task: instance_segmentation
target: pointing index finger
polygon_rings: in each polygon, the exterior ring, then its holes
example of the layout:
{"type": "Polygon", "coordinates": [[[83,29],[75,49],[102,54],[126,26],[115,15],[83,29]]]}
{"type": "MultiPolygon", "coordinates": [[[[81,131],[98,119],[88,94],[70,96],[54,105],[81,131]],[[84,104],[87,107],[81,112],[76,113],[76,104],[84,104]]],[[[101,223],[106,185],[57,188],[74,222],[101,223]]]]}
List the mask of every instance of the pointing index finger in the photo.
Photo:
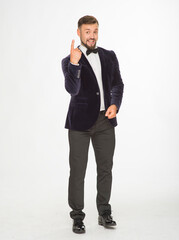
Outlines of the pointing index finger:
{"type": "Polygon", "coordinates": [[[75,40],[73,38],[71,45],[71,51],[75,50],[74,49],[74,44],[75,40]]]}

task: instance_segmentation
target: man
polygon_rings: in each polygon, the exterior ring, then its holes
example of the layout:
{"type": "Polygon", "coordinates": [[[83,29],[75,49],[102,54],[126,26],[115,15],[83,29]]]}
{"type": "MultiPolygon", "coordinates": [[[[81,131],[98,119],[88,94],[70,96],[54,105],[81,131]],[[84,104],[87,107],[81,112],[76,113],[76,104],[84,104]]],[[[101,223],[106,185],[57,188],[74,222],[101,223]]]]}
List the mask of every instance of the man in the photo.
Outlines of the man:
{"type": "Polygon", "coordinates": [[[97,195],[96,202],[99,215],[97,222],[105,227],[111,227],[117,225],[111,215],[111,206],[109,203],[111,191],[113,157],[115,145],[115,135],[114,128],[117,124],[116,118],[116,114],[119,110],[121,104],[124,86],[121,77],[118,62],[115,53],[96,46],[98,38],[98,22],[96,18],[92,16],[85,16],[79,19],[77,33],[81,41],[81,45],[74,49],[74,39],[72,42],[70,55],[62,60],[62,67],[65,78],[65,88],[71,94],[71,98],[65,126],[68,130],[70,151],[69,158],[70,166],[69,189],[68,201],[71,208],[70,216],[73,220],[73,231],[76,233],[85,233],[85,226],[83,222],[85,215],[83,211],[84,205],[84,181],[88,156],[89,143],[91,139],[95,154],[97,169],[97,195]]]}

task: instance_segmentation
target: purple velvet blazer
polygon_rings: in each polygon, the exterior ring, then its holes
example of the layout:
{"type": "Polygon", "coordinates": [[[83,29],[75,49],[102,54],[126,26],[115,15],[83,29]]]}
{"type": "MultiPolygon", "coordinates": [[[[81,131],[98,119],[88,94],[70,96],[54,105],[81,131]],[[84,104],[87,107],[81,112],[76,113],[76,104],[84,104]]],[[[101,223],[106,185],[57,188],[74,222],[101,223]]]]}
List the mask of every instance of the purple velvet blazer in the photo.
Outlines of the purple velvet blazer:
{"type": "MultiPolygon", "coordinates": [[[[64,74],[65,80],[65,87],[67,91],[71,94],[71,98],[67,115],[65,126],[65,128],[74,130],[83,131],[88,129],[93,126],[98,117],[100,109],[100,93],[96,77],[93,71],[91,66],[86,58],[83,53],[79,62],[79,66],[72,65],[70,62],[70,54],[62,60],[62,69],[64,74]]],[[[120,72],[117,58],[114,52],[106,50],[98,46],[98,51],[101,63],[102,74],[102,78],[104,93],[105,111],[110,105],[115,104],[119,110],[121,104],[123,93],[124,84],[123,84],[120,72]]],[[[115,127],[117,124],[116,116],[115,118],[109,120],[110,123],[115,127]]]]}

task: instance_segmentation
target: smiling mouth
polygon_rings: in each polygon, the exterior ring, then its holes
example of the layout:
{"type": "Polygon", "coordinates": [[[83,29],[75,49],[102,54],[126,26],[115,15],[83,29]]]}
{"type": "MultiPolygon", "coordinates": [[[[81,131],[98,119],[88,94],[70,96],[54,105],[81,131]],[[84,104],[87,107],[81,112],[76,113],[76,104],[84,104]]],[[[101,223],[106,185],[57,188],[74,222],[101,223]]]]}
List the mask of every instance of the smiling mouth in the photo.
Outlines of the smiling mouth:
{"type": "Polygon", "coordinates": [[[93,44],[95,43],[95,40],[87,40],[88,43],[93,44]]]}

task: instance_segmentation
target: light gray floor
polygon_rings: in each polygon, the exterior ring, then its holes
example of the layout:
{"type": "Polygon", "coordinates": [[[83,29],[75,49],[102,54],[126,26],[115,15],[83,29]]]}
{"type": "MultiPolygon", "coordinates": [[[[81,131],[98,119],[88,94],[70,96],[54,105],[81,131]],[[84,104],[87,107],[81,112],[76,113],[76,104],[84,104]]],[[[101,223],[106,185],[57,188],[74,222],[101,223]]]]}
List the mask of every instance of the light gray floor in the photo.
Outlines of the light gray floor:
{"type": "Polygon", "coordinates": [[[179,240],[179,209],[177,201],[149,201],[133,201],[128,199],[128,202],[123,201],[115,202],[113,216],[118,225],[115,230],[105,229],[97,224],[97,215],[95,207],[91,202],[87,200],[86,215],[85,221],[86,229],[86,234],[80,235],[74,234],[71,230],[72,222],[68,215],[69,209],[67,205],[63,207],[62,203],[46,201],[42,202],[31,203],[25,204],[25,202],[14,202],[13,205],[11,200],[5,202],[1,204],[0,225],[0,240],[56,240],[85,239],[94,240],[98,239],[143,240],[179,240]]]}

